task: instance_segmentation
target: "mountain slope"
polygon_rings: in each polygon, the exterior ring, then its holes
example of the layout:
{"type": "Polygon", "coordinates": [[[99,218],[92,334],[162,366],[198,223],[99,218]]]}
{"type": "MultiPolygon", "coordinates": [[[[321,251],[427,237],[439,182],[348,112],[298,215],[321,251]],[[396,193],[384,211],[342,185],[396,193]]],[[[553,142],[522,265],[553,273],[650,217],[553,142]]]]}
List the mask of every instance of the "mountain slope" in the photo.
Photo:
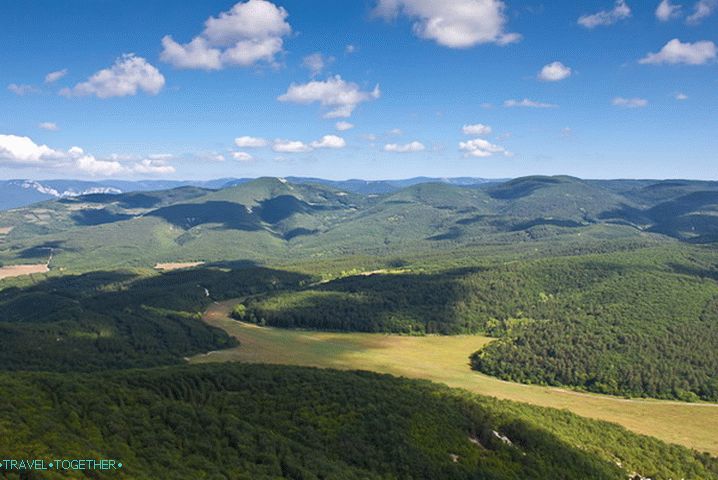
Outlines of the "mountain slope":
{"type": "Polygon", "coordinates": [[[150,266],[161,261],[279,260],[371,254],[391,255],[403,250],[419,251],[494,244],[513,245],[536,241],[581,242],[587,239],[605,241],[620,238],[637,239],[670,237],[696,243],[712,242],[718,238],[718,187],[709,182],[690,182],[586,181],[570,177],[527,177],[499,184],[459,186],[448,183],[421,183],[384,195],[362,195],[315,183],[292,183],[285,179],[263,178],[218,190],[189,187],[153,192],[140,192],[115,195],[97,194],[61,199],[0,213],[0,262],[21,263],[27,259],[45,259],[50,248],[55,252],[53,266],[78,270],[122,266],[150,266]]]}
{"type": "MultiPolygon", "coordinates": [[[[701,479],[718,479],[716,460],[650,438],[638,436],[611,424],[582,419],[567,413],[469,395],[432,384],[361,372],[341,372],[281,366],[234,364],[104,373],[100,375],[0,374],[0,424],[13,424],[0,435],[0,448],[9,458],[73,458],[80,452],[87,458],[113,458],[123,463],[121,475],[136,479],[235,478],[269,479],[282,478],[462,480],[476,479],[529,480],[587,478],[598,480],[639,477],[701,479]]],[[[93,472],[93,478],[116,478],[119,472],[93,472]]],[[[43,478],[66,478],[50,471],[43,478]]]]}

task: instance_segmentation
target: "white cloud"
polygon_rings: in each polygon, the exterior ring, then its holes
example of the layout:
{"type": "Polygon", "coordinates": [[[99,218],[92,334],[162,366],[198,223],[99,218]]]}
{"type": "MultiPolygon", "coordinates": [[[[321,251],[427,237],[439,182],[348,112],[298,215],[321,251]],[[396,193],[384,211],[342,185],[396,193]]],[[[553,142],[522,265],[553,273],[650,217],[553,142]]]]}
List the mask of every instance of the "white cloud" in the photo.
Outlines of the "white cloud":
{"type": "Polygon", "coordinates": [[[133,157],[114,155],[106,159],[98,159],[94,155],[88,154],[80,147],[74,146],[66,151],[57,150],[44,145],[36,144],[31,138],[12,135],[0,135],[0,165],[13,166],[28,166],[52,169],[60,169],[64,172],[71,170],[92,176],[103,176],[107,177],[122,174],[166,174],[175,172],[175,168],[169,164],[167,155],[152,155],[133,164],[122,164],[121,158],[128,159],[133,157]]]}
{"type": "Polygon", "coordinates": [[[341,76],[337,75],[324,81],[312,81],[305,84],[291,84],[286,93],[278,97],[278,101],[302,104],[320,103],[320,105],[332,109],[323,116],[327,118],[345,118],[350,117],[354,109],[361,103],[380,98],[381,93],[378,85],[370,92],[361,90],[357,84],[344,81],[341,76]]]}
{"type": "Polygon", "coordinates": [[[176,170],[173,166],[169,165],[167,161],[163,159],[152,158],[148,158],[142,160],[131,167],[132,172],[136,173],[158,175],[175,173],[176,170]]]}
{"type": "Polygon", "coordinates": [[[177,68],[184,69],[194,69],[217,70],[222,68],[221,53],[219,49],[210,47],[206,39],[198,36],[188,43],[183,45],[176,42],[170,35],[166,35],[162,39],[163,50],[160,56],[161,60],[172,65],[177,68]]]}
{"type": "Polygon", "coordinates": [[[85,155],[75,160],[75,165],[77,169],[92,176],[113,176],[125,172],[126,170],[119,161],[111,160],[97,160],[93,155],[85,155]]]}
{"type": "Polygon", "coordinates": [[[674,97],[676,100],[683,101],[688,100],[689,97],[685,94],[681,92],[678,93],[674,95],[676,96],[674,97]]]}
{"type": "Polygon", "coordinates": [[[302,66],[310,71],[312,77],[316,77],[318,75],[324,70],[326,66],[334,61],[334,57],[325,57],[321,52],[317,52],[304,57],[302,62],[302,66]]]}
{"type": "Polygon", "coordinates": [[[571,76],[572,72],[572,68],[565,66],[562,62],[556,61],[551,63],[544,66],[539,73],[538,76],[539,79],[545,81],[554,82],[562,80],[567,78],[571,76]]]}
{"type": "Polygon", "coordinates": [[[75,85],[72,89],[68,88],[61,90],[61,94],[67,96],[83,96],[94,95],[103,99],[112,97],[133,96],[140,90],[152,95],[158,94],[165,85],[165,79],[158,69],[144,59],[133,54],[124,54],[109,68],[98,71],[86,81],[75,85]]]}
{"type": "Polygon", "coordinates": [[[262,62],[272,65],[276,64],[276,56],[283,52],[283,38],[293,32],[287,20],[288,14],[286,10],[267,0],[250,0],[237,3],[228,11],[220,13],[218,17],[211,17],[205,21],[205,29],[188,43],[182,44],[175,41],[169,34],[162,38],[163,50],[161,54],[161,60],[178,68],[191,69],[217,70],[227,66],[238,66],[247,67],[262,62]]]}
{"type": "Polygon", "coordinates": [[[389,135],[395,136],[399,136],[403,135],[403,131],[399,128],[393,128],[386,133],[389,135]]]}
{"type": "Polygon", "coordinates": [[[477,138],[466,142],[459,142],[459,149],[465,153],[465,155],[480,158],[490,157],[495,154],[502,154],[506,156],[512,155],[502,147],[491,143],[484,139],[477,138]]]}
{"type": "Polygon", "coordinates": [[[457,0],[447,1],[425,0],[379,0],[373,13],[386,19],[392,19],[401,14],[416,20],[413,26],[413,33],[421,38],[433,40],[440,45],[452,48],[467,48],[480,44],[492,43],[504,45],[518,41],[522,37],[518,34],[506,32],[507,17],[505,13],[506,5],[502,0],[457,0]]]}
{"type": "Polygon", "coordinates": [[[38,145],[33,140],[28,137],[12,135],[4,135],[0,134],[0,163],[4,163],[12,165],[30,165],[41,164],[48,161],[52,161],[60,159],[65,156],[62,151],[55,150],[45,145],[38,145]]]}
{"type": "Polygon", "coordinates": [[[308,152],[312,150],[311,146],[307,145],[301,141],[291,140],[277,139],[274,143],[272,148],[275,152],[282,153],[299,153],[308,152]]]}
{"type": "Polygon", "coordinates": [[[694,11],[691,15],[687,17],[686,21],[690,24],[696,24],[700,23],[703,19],[713,14],[718,6],[718,0],[699,0],[694,6],[694,11]]]}
{"type": "Polygon", "coordinates": [[[238,151],[236,151],[231,153],[232,157],[236,160],[241,162],[245,162],[252,161],[254,157],[250,154],[246,152],[238,151]]]}
{"type": "Polygon", "coordinates": [[[642,108],[648,106],[648,100],[641,98],[633,98],[615,97],[612,101],[612,105],[620,107],[629,108],[642,108]]]}
{"type": "Polygon", "coordinates": [[[658,53],[650,53],[645,57],[638,61],[642,64],[676,64],[699,65],[705,64],[716,59],[718,53],[718,49],[712,41],[700,41],[693,43],[683,43],[678,39],[673,39],[666,44],[658,53]]]}
{"type": "Polygon", "coordinates": [[[234,142],[237,147],[242,148],[259,148],[267,146],[268,144],[267,140],[263,138],[258,137],[246,136],[243,136],[235,138],[234,142]]]}
{"type": "Polygon", "coordinates": [[[613,9],[609,10],[600,11],[596,13],[582,16],[578,19],[578,23],[583,26],[590,29],[600,26],[606,26],[614,24],[621,20],[626,19],[631,17],[631,10],[624,0],[616,0],[613,9]]]}
{"type": "Polygon", "coordinates": [[[317,149],[325,148],[334,149],[340,149],[346,147],[346,141],[341,137],[334,135],[324,135],[319,141],[315,141],[310,144],[312,148],[317,149]]]}
{"type": "Polygon", "coordinates": [[[351,44],[347,44],[345,48],[345,52],[346,54],[350,54],[355,53],[358,49],[355,45],[351,44]]]}
{"type": "Polygon", "coordinates": [[[507,108],[514,108],[518,107],[531,108],[556,108],[558,105],[553,104],[535,101],[526,98],[522,100],[509,99],[505,101],[503,105],[507,108]]]}
{"type": "Polygon", "coordinates": [[[45,83],[53,83],[67,75],[68,71],[68,69],[63,69],[61,70],[55,71],[48,73],[45,77],[45,83]]]}
{"type": "Polygon", "coordinates": [[[19,96],[22,96],[35,93],[39,93],[39,89],[31,85],[23,84],[18,84],[12,83],[7,86],[7,88],[9,91],[19,96]]]}
{"type": "Polygon", "coordinates": [[[423,144],[417,141],[413,141],[406,144],[388,144],[384,146],[384,151],[388,152],[397,153],[411,153],[423,151],[427,148],[423,144]]]}
{"type": "Polygon", "coordinates": [[[339,131],[346,131],[351,129],[355,127],[352,123],[345,121],[340,121],[335,124],[335,128],[339,131]]]}
{"type": "Polygon", "coordinates": [[[682,5],[678,5],[672,4],[670,0],[662,0],[656,9],[655,14],[658,19],[663,22],[666,22],[672,19],[679,17],[681,14],[682,5]]]}
{"type": "Polygon", "coordinates": [[[490,126],[479,123],[475,124],[465,125],[462,128],[462,133],[466,135],[483,136],[488,135],[492,132],[492,128],[490,126]]]}
{"type": "Polygon", "coordinates": [[[52,122],[43,122],[39,124],[38,123],[38,127],[45,130],[52,131],[58,131],[59,129],[58,125],[56,123],[52,122]]]}

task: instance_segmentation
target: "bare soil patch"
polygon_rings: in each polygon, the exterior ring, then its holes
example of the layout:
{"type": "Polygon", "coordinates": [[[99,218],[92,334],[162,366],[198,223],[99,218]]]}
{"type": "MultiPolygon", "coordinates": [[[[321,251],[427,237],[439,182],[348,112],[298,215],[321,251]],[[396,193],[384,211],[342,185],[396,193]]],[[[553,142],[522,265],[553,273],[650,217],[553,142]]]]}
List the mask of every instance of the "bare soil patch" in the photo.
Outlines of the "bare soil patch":
{"type": "Polygon", "coordinates": [[[38,273],[45,273],[49,271],[48,264],[35,264],[33,265],[16,265],[10,266],[0,267],[0,280],[7,278],[9,278],[27,275],[38,273]]]}
{"type": "Polygon", "coordinates": [[[12,230],[15,228],[11,226],[12,227],[0,227],[0,235],[7,235],[12,232],[12,230]]]}
{"type": "Polygon", "coordinates": [[[191,268],[203,265],[205,262],[187,262],[185,263],[157,263],[154,268],[161,271],[170,271],[174,270],[191,268]]]}

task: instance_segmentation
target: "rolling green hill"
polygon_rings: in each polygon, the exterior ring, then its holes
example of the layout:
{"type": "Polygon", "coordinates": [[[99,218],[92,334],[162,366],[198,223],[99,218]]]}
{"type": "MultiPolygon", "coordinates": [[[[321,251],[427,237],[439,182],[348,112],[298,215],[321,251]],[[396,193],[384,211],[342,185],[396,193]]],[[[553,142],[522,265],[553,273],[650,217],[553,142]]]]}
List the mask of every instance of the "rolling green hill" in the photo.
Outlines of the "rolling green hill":
{"type": "Polygon", "coordinates": [[[62,199],[0,213],[0,263],[13,264],[44,261],[53,252],[52,268],[79,271],[124,267],[152,267],[156,262],[248,260],[270,262],[369,254],[385,256],[407,251],[417,252],[454,249],[454,247],[555,241],[670,238],[697,243],[713,242],[718,234],[718,186],[710,182],[586,181],[570,177],[526,177],[499,184],[461,186],[445,183],[422,183],[382,195],[362,195],[312,183],[292,184],[283,179],[263,178],[220,190],[185,187],[173,190],[115,195],[102,194],[62,199]]]}

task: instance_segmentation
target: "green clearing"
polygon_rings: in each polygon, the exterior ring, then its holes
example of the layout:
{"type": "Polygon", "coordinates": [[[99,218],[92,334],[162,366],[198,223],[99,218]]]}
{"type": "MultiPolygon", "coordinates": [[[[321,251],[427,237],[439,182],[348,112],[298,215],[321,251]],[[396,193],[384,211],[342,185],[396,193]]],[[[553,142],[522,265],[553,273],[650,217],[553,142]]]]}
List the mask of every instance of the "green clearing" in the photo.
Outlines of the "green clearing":
{"type": "Polygon", "coordinates": [[[208,324],[222,329],[240,341],[240,347],[198,355],[191,358],[191,363],[236,362],[264,363],[309,366],[349,370],[366,370],[413,378],[426,379],[483,395],[541,406],[568,410],[581,416],[613,422],[635,432],[656,437],[662,440],[718,455],[718,405],[709,403],[687,403],[655,400],[629,399],[584,393],[563,389],[507,382],[472,371],[468,356],[492,340],[479,336],[431,336],[417,337],[362,333],[337,333],[269,328],[238,322],[228,316],[236,301],[227,301],[211,305],[203,317],[208,324]]]}

